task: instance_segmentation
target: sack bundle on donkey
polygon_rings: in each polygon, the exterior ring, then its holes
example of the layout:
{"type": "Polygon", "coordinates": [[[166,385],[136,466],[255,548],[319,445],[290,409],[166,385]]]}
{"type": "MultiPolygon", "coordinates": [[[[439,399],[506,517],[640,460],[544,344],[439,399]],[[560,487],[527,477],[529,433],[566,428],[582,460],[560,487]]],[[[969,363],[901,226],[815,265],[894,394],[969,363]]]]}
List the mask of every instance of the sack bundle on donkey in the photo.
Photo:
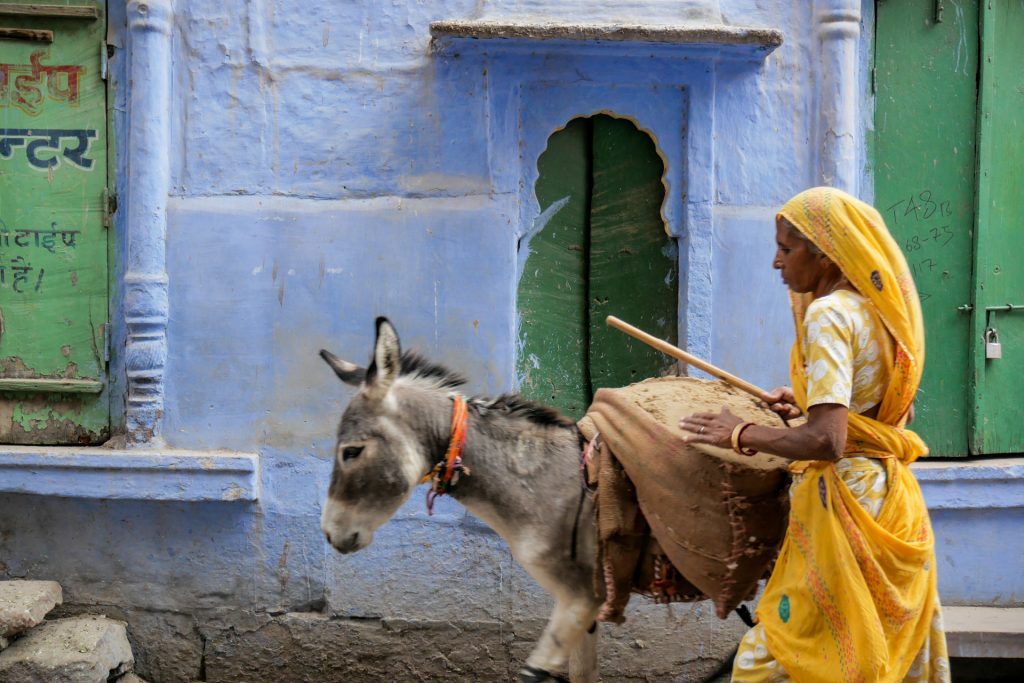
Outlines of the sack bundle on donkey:
{"type": "Polygon", "coordinates": [[[759,580],[768,573],[783,539],[787,521],[789,476],[784,459],[762,454],[751,457],[736,454],[733,450],[683,442],[685,434],[678,426],[679,418],[695,412],[717,412],[722,404],[747,421],[779,427],[779,418],[752,398],[723,383],[692,378],[658,378],[617,389],[600,389],[579,427],[588,441],[600,434],[588,466],[588,481],[598,487],[597,509],[600,556],[595,581],[607,596],[598,620],[620,623],[631,590],[665,601],[712,599],[719,617],[724,619],[741,601],[753,597],[759,580]]]}

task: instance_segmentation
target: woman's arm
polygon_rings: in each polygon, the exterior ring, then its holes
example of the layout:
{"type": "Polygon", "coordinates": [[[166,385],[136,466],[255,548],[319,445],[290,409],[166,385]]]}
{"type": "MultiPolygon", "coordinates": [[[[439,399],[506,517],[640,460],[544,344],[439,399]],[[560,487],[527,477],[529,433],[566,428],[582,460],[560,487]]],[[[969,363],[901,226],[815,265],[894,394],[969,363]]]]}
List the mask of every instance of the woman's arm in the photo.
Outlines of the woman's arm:
{"type": "MultiPolygon", "coordinates": [[[[836,461],[842,456],[846,443],[848,409],[840,404],[821,404],[809,408],[807,423],[791,428],[773,428],[754,424],[744,429],[741,436],[741,446],[777,455],[792,460],[819,460],[836,461]]],[[[682,418],[678,426],[691,433],[685,438],[688,443],[702,443],[731,449],[731,435],[734,427],[744,421],[723,407],[720,413],[698,413],[682,418]]]]}

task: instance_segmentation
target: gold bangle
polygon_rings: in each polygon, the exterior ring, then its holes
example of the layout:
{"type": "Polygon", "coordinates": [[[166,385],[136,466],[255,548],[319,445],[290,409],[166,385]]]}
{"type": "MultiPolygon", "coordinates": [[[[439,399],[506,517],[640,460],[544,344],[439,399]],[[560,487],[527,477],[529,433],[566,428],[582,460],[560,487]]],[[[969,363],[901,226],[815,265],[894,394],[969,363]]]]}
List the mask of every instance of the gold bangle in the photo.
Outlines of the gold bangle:
{"type": "Polygon", "coordinates": [[[739,446],[739,436],[744,427],[749,423],[745,422],[739,422],[734,428],[731,433],[731,442],[732,448],[736,453],[741,453],[739,446]]]}
{"type": "Polygon", "coordinates": [[[744,430],[748,427],[753,425],[755,423],[747,422],[741,422],[735,426],[731,434],[731,444],[733,449],[737,454],[749,456],[757,455],[758,451],[752,448],[743,448],[740,443],[740,439],[744,430]]]}

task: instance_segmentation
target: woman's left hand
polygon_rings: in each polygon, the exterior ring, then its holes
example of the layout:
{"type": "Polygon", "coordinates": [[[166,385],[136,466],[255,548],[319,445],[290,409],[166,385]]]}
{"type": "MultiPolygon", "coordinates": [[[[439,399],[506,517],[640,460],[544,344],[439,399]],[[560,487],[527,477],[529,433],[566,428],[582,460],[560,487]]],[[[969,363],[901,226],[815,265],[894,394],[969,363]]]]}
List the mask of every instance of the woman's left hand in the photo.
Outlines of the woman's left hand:
{"type": "Polygon", "coordinates": [[[679,424],[680,428],[691,433],[683,439],[688,443],[701,443],[726,448],[732,448],[731,437],[733,429],[744,420],[732,414],[724,405],[719,413],[697,413],[681,418],[679,424]]]}

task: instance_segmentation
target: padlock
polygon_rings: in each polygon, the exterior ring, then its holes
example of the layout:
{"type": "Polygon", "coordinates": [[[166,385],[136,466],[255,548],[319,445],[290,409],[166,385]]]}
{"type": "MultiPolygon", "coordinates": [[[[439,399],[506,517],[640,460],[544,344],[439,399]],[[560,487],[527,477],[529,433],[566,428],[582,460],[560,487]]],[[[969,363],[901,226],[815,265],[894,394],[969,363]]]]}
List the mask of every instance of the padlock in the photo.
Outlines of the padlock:
{"type": "Polygon", "coordinates": [[[1001,359],[1002,355],[1001,344],[999,340],[997,331],[993,328],[988,328],[985,333],[986,347],[986,359],[1001,359]]]}

